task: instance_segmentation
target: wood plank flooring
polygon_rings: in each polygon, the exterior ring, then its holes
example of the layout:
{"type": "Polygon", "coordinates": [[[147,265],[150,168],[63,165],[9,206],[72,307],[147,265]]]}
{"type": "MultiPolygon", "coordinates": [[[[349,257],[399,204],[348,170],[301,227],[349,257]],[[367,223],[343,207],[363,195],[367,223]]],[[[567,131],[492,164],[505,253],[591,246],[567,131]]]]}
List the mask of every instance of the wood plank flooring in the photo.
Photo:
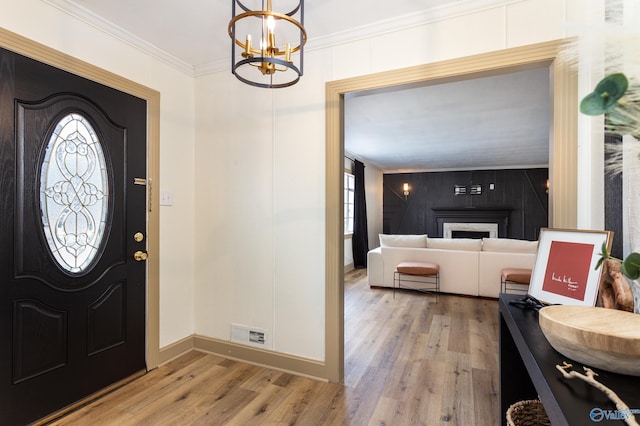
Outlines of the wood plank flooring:
{"type": "Polygon", "coordinates": [[[372,425],[496,425],[500,423],[498,392],[498,309],[496,301],[446,295],[441,295],[435,304],[435,297],[408,290],[371,289],[367,286],[365,270],[355,270],[345,275],[345,375],[343,384],[331,384],[194,351],[160,367],[131,383],[52,423],[57,425],[372,425]]]}

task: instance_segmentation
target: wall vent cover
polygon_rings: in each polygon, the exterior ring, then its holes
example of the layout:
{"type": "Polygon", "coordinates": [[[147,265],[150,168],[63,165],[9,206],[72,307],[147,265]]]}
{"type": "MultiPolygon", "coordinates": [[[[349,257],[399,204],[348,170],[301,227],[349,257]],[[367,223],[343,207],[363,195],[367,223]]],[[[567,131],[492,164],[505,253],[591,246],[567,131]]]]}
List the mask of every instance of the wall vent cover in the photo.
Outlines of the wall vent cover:
{"type": "Polygon", "coordinates": [[[265,348],[268,343],[266,330],[255,327],[251,327],[238,324],[231,324],[231,341],[237,343],[258,347],[265,348]]]}

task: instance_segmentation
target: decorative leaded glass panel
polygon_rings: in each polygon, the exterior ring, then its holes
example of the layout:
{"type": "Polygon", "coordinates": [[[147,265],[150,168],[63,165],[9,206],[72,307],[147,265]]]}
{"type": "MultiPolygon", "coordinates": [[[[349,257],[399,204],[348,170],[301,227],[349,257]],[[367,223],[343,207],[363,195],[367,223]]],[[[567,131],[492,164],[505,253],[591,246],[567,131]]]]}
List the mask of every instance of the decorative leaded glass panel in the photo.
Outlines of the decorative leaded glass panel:
{"type": "Polygon", "coordinates": [[[108,201],[109,189],[105,157],[98,137],[90,123],[81,113],[71,113],[62,118],[57,124],[47,146],[41,169],[40,200],[43,227],[49,248],[60,267],[71,273],[78,274],[84,272],[91,264],[97,254],[104,235],[108,211],[108,201]]]}

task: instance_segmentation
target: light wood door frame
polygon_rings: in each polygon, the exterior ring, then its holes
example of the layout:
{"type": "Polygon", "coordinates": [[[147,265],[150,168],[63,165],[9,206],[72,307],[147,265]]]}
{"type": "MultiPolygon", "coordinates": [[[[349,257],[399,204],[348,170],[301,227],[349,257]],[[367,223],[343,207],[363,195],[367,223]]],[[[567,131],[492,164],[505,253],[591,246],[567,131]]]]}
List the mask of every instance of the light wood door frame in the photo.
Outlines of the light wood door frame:
{"type": "Polygon", "coordinates": [[[148,370],[156,368],[159,362],[159,204],[157,195],[159,187],[159,131],[160,93],[154,90],[63,53],[4,29],[0,28],[0,47],[31,58],[132,95],[147,101],[147,177],[149,181],[147,188],[148,205],[147,218],[147,249],[150,255],[147,261],[146,332],[146,362],[148,370]]]}
{"type": "Polygon", "coordinates": [[[577,225],[577,122],[578,116],[577,71],[562,59],[560,52],[570,44],[568,40],[558,40],[429,64],[330,82],[326,84],[326,172],[325,289],[325,356],[326,378],[332,382],[339,382],[344,376],[344,306],[343,283],[344,270],[343,217],[344,125],[343,120],[344,94],[420,82],[434,84],[497,75],[535,68],[548,68],[550,73],[552,108],[550,131],[549,171],[550,175],[549,210],[549,226],[575,229],[577,225]]]}

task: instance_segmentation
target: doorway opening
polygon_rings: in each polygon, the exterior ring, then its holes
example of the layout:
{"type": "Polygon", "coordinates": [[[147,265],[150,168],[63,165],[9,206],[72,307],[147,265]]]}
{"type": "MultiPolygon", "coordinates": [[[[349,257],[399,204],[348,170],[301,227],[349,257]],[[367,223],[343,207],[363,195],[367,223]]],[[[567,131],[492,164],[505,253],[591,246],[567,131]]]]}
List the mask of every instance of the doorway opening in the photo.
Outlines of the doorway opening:
{"type": "Polygon", "coordinates": [[[325,305],[326,331],[325,358],[328,380],[338,383],[344,376],[344,296],[343,291],[344,263],[343,224],[344,121],[343,116],[344,96],[350,93],[428,81],[434,83],[477,78],[539,68],[548,68],[550,73],[552,108],[552,115],[550,123],[550,193],[549,226],[575,228],[577,220],[577,114],[577,73],[558,57],[566,42],[554,41],[451,60],[327,83],[326,98],[326,249],[326,301],[325,305]]]}

